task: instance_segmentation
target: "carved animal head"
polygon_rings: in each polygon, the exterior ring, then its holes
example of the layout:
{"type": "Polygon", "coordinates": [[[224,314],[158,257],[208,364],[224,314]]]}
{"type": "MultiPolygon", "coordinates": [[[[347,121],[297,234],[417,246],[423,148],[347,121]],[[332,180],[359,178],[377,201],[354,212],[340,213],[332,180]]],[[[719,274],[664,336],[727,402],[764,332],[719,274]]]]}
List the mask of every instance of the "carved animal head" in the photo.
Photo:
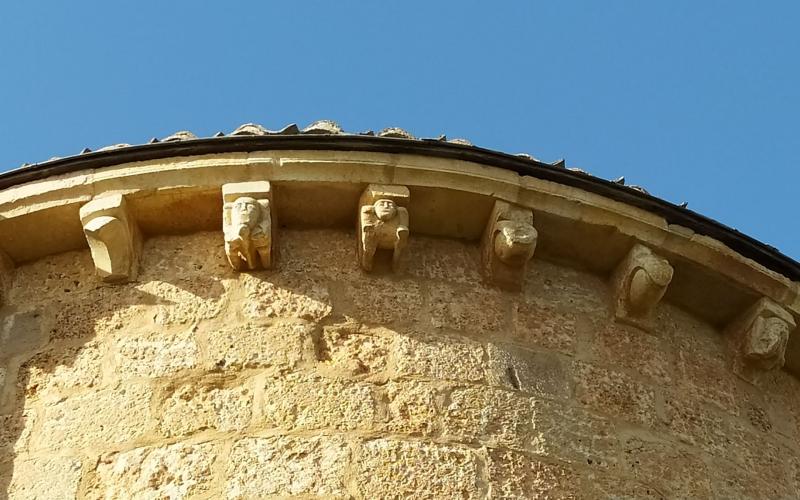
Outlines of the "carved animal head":
{"type": "Polygon", "coordinates": [[[494,242],[495,252],[499,259],[506,264],[514,266],[521,266],[531,258],[534,252],[537,240],[538,232],[529,224],[513,221],[503,221],[498,223],[497,232],[494,242]]]}
{"type": "Polygon", "coordinates": [[[791,328],[787,322],[776,316],[758,317],[753,323],[748,333],[744,349],[745,357],[767,368],[779,367],[784,364],[784,352],[789,336],[791,328]]]}
{"type": "Polygon", "coordinates": [[[394,218],[397,212],[397,208],[395,202],[390,199],[378,199],[374,204],[374,208],[376,216],[382,221],[385,222],[390,220],[394,218]]]}

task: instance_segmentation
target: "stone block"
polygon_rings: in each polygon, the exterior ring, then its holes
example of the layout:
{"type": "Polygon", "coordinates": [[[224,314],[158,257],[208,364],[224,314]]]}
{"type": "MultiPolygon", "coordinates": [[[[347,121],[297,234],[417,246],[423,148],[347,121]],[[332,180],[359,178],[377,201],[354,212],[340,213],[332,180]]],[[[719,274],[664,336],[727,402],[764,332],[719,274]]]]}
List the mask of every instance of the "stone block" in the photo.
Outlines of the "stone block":
{"type": "Polygon", "coordinates": [[[229,456],[226,477],[225,494],[228,499],[281,498],[296,496],[330,498],[350,498],[345,482],[345,474],[350,461],[351,451],[345,442],[335,437],[314,437],[306,438],[284,437],[244,438],[235,442],[229,456]]]}
{"type": "Polygon", "coordinates": [[[478,286],[482,280],[480,272],[480,254],[477,245],[462,241],[421,236],[415,236],[409,242],[408,253],[414,257],[408,261],[406,270],[408,274],[416,278],[426,279],[435,282],[449,282],[471,286],[478,286]]]}
{"type": "Polygon", "coordinates": [[[264,401],[254,419],[254,424],[258,426],[276,427],[291,430],[334,429],[369,429],[379,420],[375,389],[372,385],[361,382],[331,379],[305,374],[293,374],[277,379],[267,379],[264,384],[262,393],[257,400],[264,401]]]}
{"type": "Polygon", "coordinates": [[[252,182],[228,183],[222,185],[223,205],[223,231],[225,242],[225,252],[232,267],[240,271],[271,267],[275,259],[273,250],[275,218],[271,186],[268,181],[254,181],[252,182]]]}
{"type": "Polygon", "coordinates": [[[417,376],[435,380],[455,380],[478,381],[483,380],[484,376],[483,358],[484,354],[482,345],[476,342],[444,336],[425,335],[413,332],[402,334],[397,333],[392,350],[392,356],[396,375],[401,377],[412,376],[417,376]]]}
{"type": "Polygon", "coordinates": [[[104,352],[102,343],[91,341],[79,346],[67,346],[56,344],[37,354],[21,366],[18,373],[19,384],[24,391],[26,397],[30,398],[55,391],[61,392],[73,389],[97,387],[100,383],[102,375],[101,369],[104,352]]]}
{"type": "Polygon", "coordinates": [[[271,323],[246,323],[202,334],[206,339],[206,369],[228,371],[249,368],[269,369],[276,372],[285,372],[293,369],[302,359],[310,359],[313,355],[312,337],[313,325],[300,321],[276,321],[271,323]]]}
{"type": "Polygon", "coordinates": [[[612,285],[615,290],[614,312],[617,319],[644,329],[653,329],[653,318],[656,306],[663,296],[672,279],[674,270],[668,261],[655,253],[649,248],[638,243],[631,248],[627,255],[618,266],[612,278],[612,285]]]}
{"type": "Polygon", "coordinates": [[[505,391],[476,386],[456,387],[450,392],[442,417],[442,434],[445,438],[474,445],[478,444],[493,447],[504,447],[522,450],[527,449],[534,438],[534,412],[535,400],[510,391],[505,391]]]}
{"type": "Polygon", "coordinates": [[[581,493],[579,475],[568,464],[550,463],[544,462],[517,452],[506,450],[489,450],[489,469],[490,498],[517,499],[543,498],[554,499],[574,499],[579,498],[581,493]]]}
{"type": "Polygon", "coordinates": [[[13,476],[8,489],[8,498],[60,500],[71,500],[77,498],[77,491],[82,469],[81,461],[73,457],[20,457],[14,462],[13,476]]]}
{"type": "Polygon", "coordinates": [[[172,499],[195,498],[208,493],[213,481],[213,470],[219,449],[212,443],[189,444],[178,443],[168,446],[139,448],[128,451],[103,455],[97,463],[93,480],[88,487],[87,496],[94,498],[167,498],[172,499]]]}
{"type": "Polygon", "coordinates": [[[616,426],[610,420],[580,409],[563,404],[538,400],[535,406],[535,412],[533,420],[533,437],[529,449],[532,453],[552,459],[577,465],[586,465],[606,471],[613,467],[617,466],[618,460],[619,445],[616,426]]]}
{"type": "Polygon", "coordinates": [[[372,325],[393,326],[410,324],[418,319],[423,308],[422,292],[419,285],[415,281],[404,279],[397,279],[387,276],[370,276],[361,276],[358,280],[343,283],[342,294],[348,299],[337,301],[337,310],[356,321],[372,325]]]}
{"type": "Polygon", "coordinates": [[[355,323],[346,323],[324,327],[316,346],[317,357],[320,362],[318,369],[328,376],[357,376],[384,378],[395,332],[381,328],[367,328],[355,323]]]}
{"type": "Polygon", "coordinates": [[[659,338],[622,324],[612,323],[598,329],[592,345],[592,357],[597,362],[610,367],[621,368],[634,375],[647,377],[651,382],[666,385],[672,383],[675,370],[675,365],[666,342],[659,338]]]}
{"type": "Polygon", "coordinates": [[[113,346],[114,374],[123,379],[142,377],[163,377],[194,368],[198,364],[199,351],[194,328],[177,332],[172,332],[166,329],[151,331],[145,334],[121,337],[115,341],[113,346]]]}
{"type": "Polygon", "coordinates": [[[528,393],[559,398],[569,398],[571,391],[571,374],[568,367],[572,365],[555,354],[529,351],[510,345],[490,343],[486,347],[488,356],[487,369],[487,380],[489,384],[528,393]]]}
{"type": "Polygon", "coordinates": [[[576,316],[571,313],[565,313],[555,306],[537,300],[521,298],[516,301],[513,319],[513,338],[518,342],[529,348],[541,348],[561,352],[572,356],[576,350],[576,316]]]}
{"type": "Polygon", "coordinates": [[[574,367],[576,380],[576,398],[588,409],[608,416],[620,418],[632,423],[641,425],[645,427],[653,427],[656,423],[655,400],[655,394],[652,388],[636,382],[626,375],[606,369],[579,362],[576,362],[574,367]]]}
{"type": "Polygon", "coordinates": [[[261,271],[257,272],[240,274],[240,281],[246,293],[241,305],[244,314],[250,319],[268,318],[293,318],[317,321],[329,315],[332,309],[332,304],[326,283],[321,279],[301,273],[273,273],[261,271]]]}
{"type": "Polygon", "coordinates": [[[44,312],[37,309],[33,310],[25,311],[8,314],[3,317],[0,326],[0,359],[6,360],[12,357],[25,354],[32,354],[48,341],[47,322],[44,312]]]}
{"type": "Polygon", "coordinates": [[[711,486],[705,464],[701,456],[673,443],[669,442],[641,439],[637,437],[627,438],[622,447],[622,453],[624,472],[644,484],[648,484],[667,498],[712,498],[711,486]]]}
{"type": "Polygon", "coordinates": [[[483,286],[469,287],[458,286],[446,283],[438,283],[430,285],[430,317],[431,325],[437,328],[456,330],[481,334],[501,332],[508,328],[508,319],[510,315],[510,304],[515,294],[483,286]]]}
{"type": "Polygon", "coordinates": [[[224,432],[241,432],[249,425],[251,416],[253,395],[252,390],[247,386],[226,387],[221,384],[222,380],[206,379],[196,380],[175,386],[170,386],[160,406],[158,422],[158,427],[161,434],[167,437],[180,436],[208,429],[224,432]]]}
{"type": "Polygon", "coordinates": [[[46,402],[41,411],[41,422],[40,431],[32,438],[32,449],[76,449],[92,446],[100,448],[129,441],[140,437],[148,430],[151,393],[149,386],[142,384],[131,384],[112,389],[77,395],[58,400],[46,402]]]}
{"type": "Polygon", "coordinates": [[[355,483],[362,498],[402,499],[411,497],[423,499],[446,498],[475,499],[484,497],[485,493],[481,484],[479,460],[474,451],[468,448],[413,441],[401,441],[386,439],[376,439],[364,443],[357,458],[355,483]]]}
{"type": "Polygon", "coordinates": [[[438,418],[444,397],[443,391],[433,384],[419,381],[391,381],[384,386],[383,393],[388,403],[386,422],[382,426],[387,432],[426,436],[432,434],[438,430],[438,418]]]}

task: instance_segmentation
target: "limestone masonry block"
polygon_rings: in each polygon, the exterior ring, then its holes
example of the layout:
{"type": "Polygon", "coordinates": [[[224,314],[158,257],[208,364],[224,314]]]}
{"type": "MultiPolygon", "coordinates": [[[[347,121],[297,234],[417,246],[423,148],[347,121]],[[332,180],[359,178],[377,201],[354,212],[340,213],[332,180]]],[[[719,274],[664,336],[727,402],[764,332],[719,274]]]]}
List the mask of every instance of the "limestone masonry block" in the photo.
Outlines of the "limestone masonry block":
{"type": "Polygon", "coordinates": [[[270,268],[273,264],[273,208],[271,187],[269,181],[257,181],[253,182],[231,183],[222,185],[223,203],[223,229],[225,241],[225,251],[232,267],[237,270],[253,270],[259,268],[270,268]]]}
{"type": "Polygon", "coordinates": [[[359,241],[358,249],[359,261],[363,270],[372,271],[374,258],[378,250],[387,250],[392,252],[392,267],[395,271],[399,264],[400,257],[407,244],[409,233],[409,217],[407,207],[410,200],[410,194],[408,188],[401,186],[370,184],[362,194],[359,205],[358,233],[359,241]]]}
{"type": "Polygon", "coordinates": [[[96,198],[80,208],[80,217],[84,232],[91,251],[97,275],[105,282],[121,282],[136,279],[138,272],[141,237],[138,226],[129,211],[124,198],[120,193],[96,198]]]}
{"type": "Polygon", "coordinates": [[[657,255],[650,249],[640,244],[635,244],[615,272],[613,280],[616,295],[615,308],[615,316],[619,320],[648,330],[652,328],[652,318],[656,304],[661,300],[673,276],[673,269],[667,260],[657,255]]]}
{"type": "Polygon", "coordinates": [[[503,201],[496,200],[483,236],[482,245],[482,260],[485,277],[487,281],[512,290],[520,290],[523,281],[528,261],[532,258],[537,244],[538,233],[533,224],[533,214],[532,210],[514,205],[503,201]]]}
{"type": "Polygon", "coordinates": [[[751,368],[766,370],[780,369],[784,364],[786,349],[790,335],[797,325],[793,317],[783,308],[768,298],[762,298],[729,327],[738,348],[739,357],[736,363],[736,368],[740,373],[751,368]]]}

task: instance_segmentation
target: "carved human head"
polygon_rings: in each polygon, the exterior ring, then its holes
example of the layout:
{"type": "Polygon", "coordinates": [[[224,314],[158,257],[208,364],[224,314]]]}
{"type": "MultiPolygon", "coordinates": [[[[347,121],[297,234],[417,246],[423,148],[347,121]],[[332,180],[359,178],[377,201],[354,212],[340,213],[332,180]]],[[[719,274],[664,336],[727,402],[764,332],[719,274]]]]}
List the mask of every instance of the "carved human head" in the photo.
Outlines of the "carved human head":
{"type": "Polygon", "coordinates": [[[390,199],[378,199],[374,204],[375,213],[380,220],[385,222],[394,218],[397,212],[397,208],[395,202],[390,199]]]}
{"type": "Polygon", "coordinates": [[[235,225],[245,225],[249,227],[255,226],[259,222],[260,207],[256,199],[249,197],[240,197],[234,201],[232,209],[232,219],[235,225]]]}

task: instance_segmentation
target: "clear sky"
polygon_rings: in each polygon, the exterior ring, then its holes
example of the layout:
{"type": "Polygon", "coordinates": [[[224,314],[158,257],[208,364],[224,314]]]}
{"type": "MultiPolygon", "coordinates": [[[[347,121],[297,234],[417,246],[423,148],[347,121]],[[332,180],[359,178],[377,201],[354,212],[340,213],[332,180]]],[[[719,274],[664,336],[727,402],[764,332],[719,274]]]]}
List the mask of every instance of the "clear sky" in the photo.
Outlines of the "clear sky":
{"type": "Polygon", "coordinates": [[[800,165],[800,1],[747,2],[730,0],[491,2],[466,1],[340,2],[64,1],[0,2],[0,171],[119,142],[140,143],[187,128],[202,137],[252,121],[274,129],[296,121],[301,127],[319,118],[332,118],[351,132],[397,125],[418,136],[466,137],[477,145],[512,153],[527,152],[547,162],[565,156],[568,164],[604,178],[623,176],[658,196],[677,203],[688,200],[690,208],[732,226],[800,260],[800,165]]]}

